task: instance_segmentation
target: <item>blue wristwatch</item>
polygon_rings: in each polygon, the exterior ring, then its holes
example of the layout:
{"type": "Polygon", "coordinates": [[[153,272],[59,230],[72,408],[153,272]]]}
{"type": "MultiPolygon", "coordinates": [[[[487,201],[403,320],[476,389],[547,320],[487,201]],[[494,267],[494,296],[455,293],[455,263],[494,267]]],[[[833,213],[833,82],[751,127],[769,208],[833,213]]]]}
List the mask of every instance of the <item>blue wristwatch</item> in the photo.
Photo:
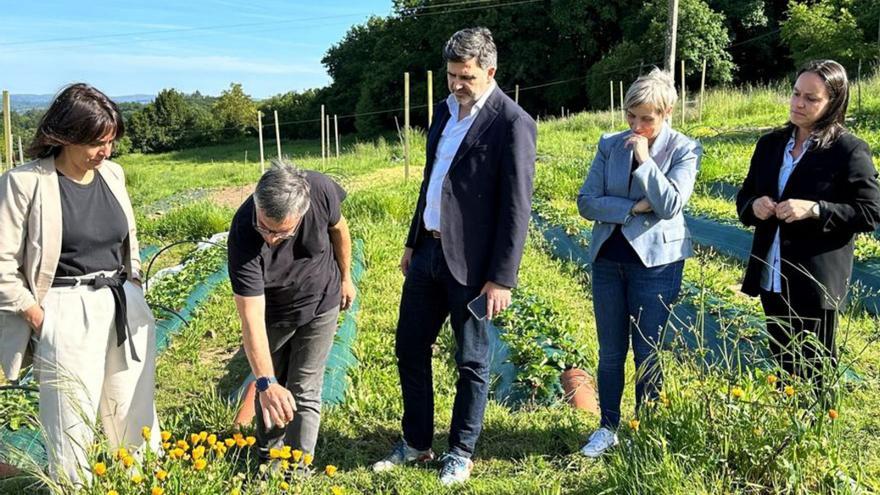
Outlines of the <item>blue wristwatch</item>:
{"type": "Polygon", "coordinates": [[[261,392],[265,392],[269,388],[270,384],[277,384],[278,382],[275,376],[264,376],[256,379],[256,387],[257,391],[261,392]]]}

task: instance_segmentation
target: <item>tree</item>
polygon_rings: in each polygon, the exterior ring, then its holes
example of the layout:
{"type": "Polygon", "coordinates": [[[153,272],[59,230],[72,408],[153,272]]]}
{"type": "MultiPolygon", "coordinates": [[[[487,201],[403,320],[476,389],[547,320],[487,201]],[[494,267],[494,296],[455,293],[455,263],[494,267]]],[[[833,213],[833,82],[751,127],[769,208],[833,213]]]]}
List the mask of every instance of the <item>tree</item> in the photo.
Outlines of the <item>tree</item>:
{"type": "Polygon", "coordinates": [[[256,128],[257,107],[250,96],[244,93],[241,83],[231,83],[230,89],[223,91],[213,106],[212,111],[214,118],[223,131],[225,137],[236,137],[243,136],[249,131],[256,128]]]}
{"type": "Polygon", "coordinates": [[[850,9],[853,5],[853,0],[822,0],[815,4],[808,4],[792,0],[789,4],[789,18],[782,24],[782,38],[788,46],[797,67],[813,59],[833,59],[845,66],[850,72],[854,72],[860,58],[877,57],[877,47],[866,43],[862,29],[858,25],[857,20],[850,9]]]}

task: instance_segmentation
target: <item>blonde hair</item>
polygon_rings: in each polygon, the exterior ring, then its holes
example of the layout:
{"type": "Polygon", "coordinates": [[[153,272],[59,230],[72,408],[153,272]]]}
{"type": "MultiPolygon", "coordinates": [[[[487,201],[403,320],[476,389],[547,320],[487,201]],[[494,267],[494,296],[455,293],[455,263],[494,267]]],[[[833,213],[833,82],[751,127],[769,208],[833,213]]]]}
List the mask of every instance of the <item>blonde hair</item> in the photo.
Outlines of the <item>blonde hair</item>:
{"type": "Polygon", "coordinates": [[[626,109],[645,104],[653,107],[655,111],[661,114],[674,107],[677,100],[677,92],[675,88],[673,76],[667,72],[655,67],[650,73],[640,76],[629,88],[624,99],[624,108],[626,109]]]}

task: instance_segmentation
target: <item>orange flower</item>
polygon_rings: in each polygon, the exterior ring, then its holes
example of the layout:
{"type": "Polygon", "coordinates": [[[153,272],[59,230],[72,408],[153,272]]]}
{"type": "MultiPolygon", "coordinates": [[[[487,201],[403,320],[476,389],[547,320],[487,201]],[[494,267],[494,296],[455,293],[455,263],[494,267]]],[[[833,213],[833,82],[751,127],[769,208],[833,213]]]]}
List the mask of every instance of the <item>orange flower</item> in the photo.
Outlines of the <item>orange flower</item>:
{"type": "Polygon", "coordinates": [[[156,486],[153,486],[151,490],[151,495],[163,495],[164,493],[164,489],[160,487],[156,486]]]}
{"type": "Polygon", "coordinates": [[[203,458],[197,460],[195,460],[193,464],[193,468],[198,471],[200,471],[204,469],[207,465],[207,460],[203,458]]]}
{"type": "Polygon", "coordinates": [[[156,478],[160,480],[161,481],[165,481],[168,475],[167,471],[159,469],[155,474],[156,478]]]}
{"type": "Polygon", "coordinates": [[[833,421],[837,419],[839,416],[837,410],[832,408],[828,410],[828,414],[829,418],[833,421]]]}
{"type": "Polygon", "coordinates": [[[256,438],[252,436],[249,436],[245,438],[245,439],[248,446],[253,446],[256,442],[256,438]]]}
{"type": "Polygon", "coordinates": [[[232,447],[236,443],[234,439],[228,438],[224,440],[224,443],[228,449],[229,448],[232,447]]]}
{"type": "Polygon", "coordinates": [[[187,451],[189,449],[189,445],[186,441],[181,439],[176,443],[177,447],[183,450],[183,451],[187,451]]]}
{"type": "Polygon", "coordinates": [[[235,440],[235,443],[237,447],[242,448],[246,447],[248,445],[246,440],[244,438],[240,438],[235,440]]]}
{"type": "Polygon", "coordinates": [[[97,462],[93,467],[93,473],[98,476],[102,476],[107,473],[107,468],[105,464],[101,462],[97,462]]]}
{"type": "Polygon", "coordinates": [[[739,387],[734,387],[731,391],[731,396],[735,398],[736,399],[742,399],[745,394],[744,390],[739,387]]]}
{"type": "Polygon", "coordinates": [[[778,381],[778,377],[772,374],[771,374],[766,377],[768,384],[773,385],[778,381]]]}
{"type": "Polygon", "coordinates": [[[200,439],[199,435],[194,433],[193,432],[190,436],[190,443],[193,445],[195,445],[199,443],[200,439]]]}
{"type": "Polygon", "coordinates": [[[123,465],[127,468],[129,468],[135,463],[135,459],[130,456],[128,456],[122,459],[122,461],[123,465]]]}
{"type": "Polygon", "coordinates": [[[336,466],[331,465],[327,465],[325,468],[325,472],[327,476],[332,477],[336,474],[337,470],[338,470],[336,466]]]}
{"type": "Polygon", "coordinates": [[[786,396],[791,397],[795,395],[795,389],[791,386],[789,385],[784,388],[784,392],[786,396]]]}
{"type": "Polygon", "coordinates": [[[118,460],[124,460],[127,456],[128,458],[129,454],[126,448],[123,447],[118,449],[115,453],[115,458],[118,460]]]}
{"type": "Polygon", "coordinates": [[[161,438],[163,442],[167,442],[169,441],[171,437],[171,433],[167,431],[162,431],[161,434],[161,438]]]}

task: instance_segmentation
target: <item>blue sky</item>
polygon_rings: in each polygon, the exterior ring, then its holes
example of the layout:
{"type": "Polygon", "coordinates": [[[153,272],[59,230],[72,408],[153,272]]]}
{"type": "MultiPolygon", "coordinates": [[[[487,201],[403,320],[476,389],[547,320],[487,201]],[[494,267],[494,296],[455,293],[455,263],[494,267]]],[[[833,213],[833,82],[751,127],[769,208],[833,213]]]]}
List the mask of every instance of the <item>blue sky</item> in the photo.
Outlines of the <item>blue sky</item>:
{"type": "Polygon", "coordinates": [[[4,2],[3,28],[0,32],[0,88],[16,93],[49,94],[74,81],[85,81],[111,95],[154,94],[165,87],[216,95],[232,82],[240,82],[252,97],[261,98],[288,91],[324,86],[330,79],[320,61],[328,48],[340,40],[351,26],[365,22],[372,15],[385,16],[391,12],[391,0],[361,0],[279,1],[191,0],[135,2],[100,0],[81,2],[50,0],[11,0],[4,2]]]}

